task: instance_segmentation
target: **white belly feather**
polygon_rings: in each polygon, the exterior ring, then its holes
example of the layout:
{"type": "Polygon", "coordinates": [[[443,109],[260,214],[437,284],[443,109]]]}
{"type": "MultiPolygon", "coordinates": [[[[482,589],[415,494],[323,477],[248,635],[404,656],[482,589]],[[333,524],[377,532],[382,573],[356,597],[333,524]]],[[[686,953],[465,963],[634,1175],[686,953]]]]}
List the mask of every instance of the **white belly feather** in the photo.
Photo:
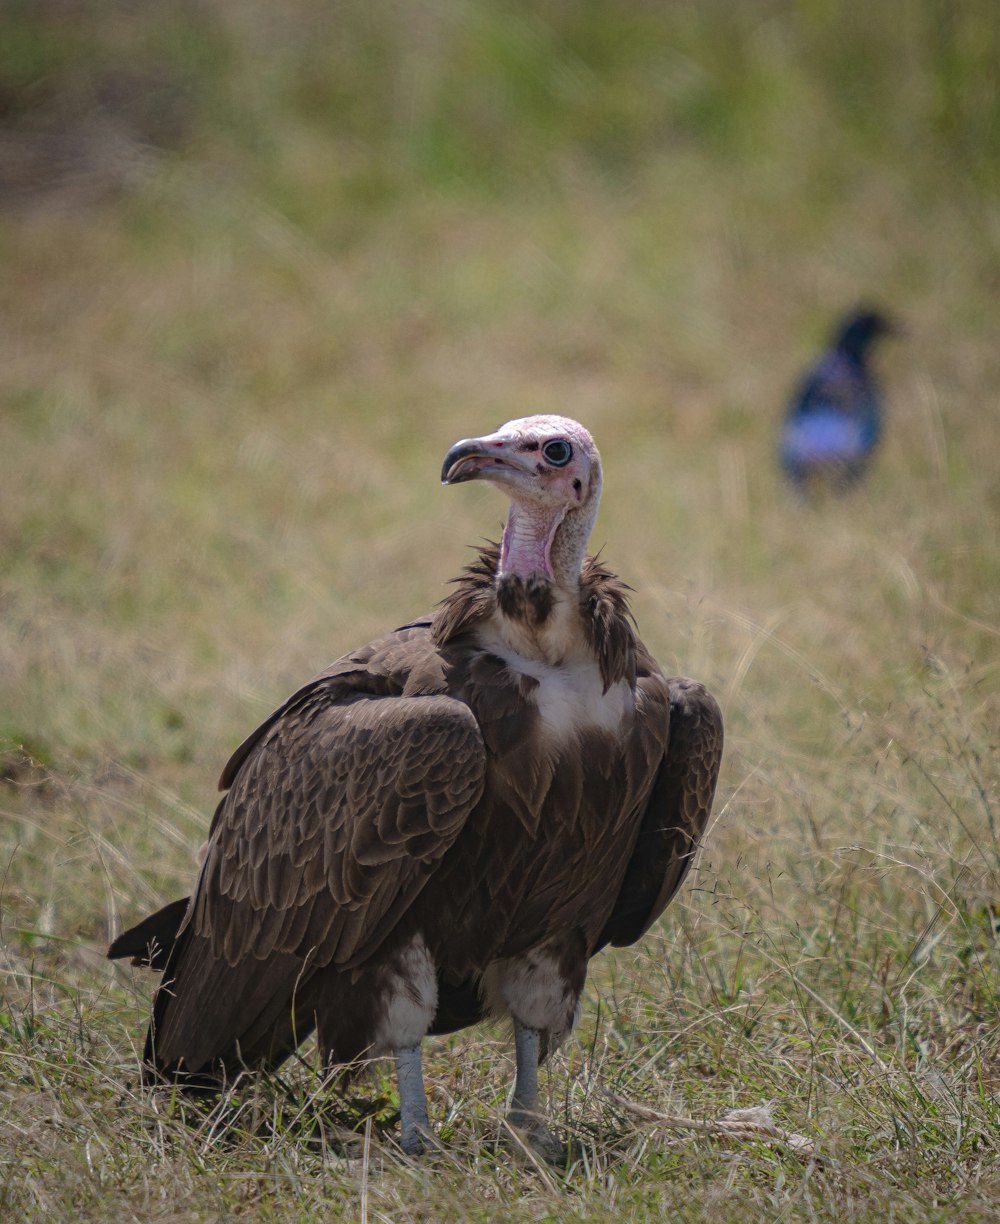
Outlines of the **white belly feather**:
{"type": "Polygon", "coordinates": [[[634,708],[634,694],[625,680],[614,682],[605,693],[597,662],[588,655],[551,663],[542,659],[527,657],[497,633],[481,633],[481,645],[504,661],[511,671],[532,677],[539,683],[532,695],[547,734],[561,741],[582,730],[593,729],[616,733],[620,730],[624,719],[634,708]]]}
{"type": "Polygon", "coordinates": [[[543,724],[549,735],[561,740],[585,729],[595,729],[615,733],[619,730],[627,712],[631,710],[633,703],[631,690],[625,681],[618,681],[605,692],[598,668],[590,661],[551,666],[515,657],[507,660],[511,669],[528,674],[539,682],[533,695],[543,724]]]}

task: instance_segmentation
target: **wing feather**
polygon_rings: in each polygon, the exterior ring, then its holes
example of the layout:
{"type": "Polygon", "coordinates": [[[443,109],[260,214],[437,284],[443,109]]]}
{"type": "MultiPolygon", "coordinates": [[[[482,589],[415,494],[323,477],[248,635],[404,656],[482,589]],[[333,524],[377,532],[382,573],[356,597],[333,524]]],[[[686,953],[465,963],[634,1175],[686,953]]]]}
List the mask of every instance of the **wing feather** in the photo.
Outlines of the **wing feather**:
{"type": "MultiPolygon", "coordinates": [[[[370,957],[406,912],[460,832],[485,787],[486,751],[476,718],[466,704],[441,692],[403,697],[403,686],[381,671],[366,672],[361,651],[302,690],[243,744],[222,777],[231,784],[213,819],[204,863],[187,916],[166,932],[173,941],[154,1009],[146,1060],[163,1074],[212,1079],[218,1069],[284,1057],[314,1024],[311,1014],[294,1015],[293,999],[323,966],[350,968],[370,957]]],[[[393,656],[383,643],[374,644],[398,669],[406,663],[405,636],[393,656]]],[[[144,934],[126,940],[130,952],[144,934]]]]}
{"type": "Polygon", "coordinates": [[[314,963],[348,965],[371,954],[387,932],[389,919],[397,916],[422,887],[482,794],[486,764],[484,743],[472,711],[464,703],[442,694],[411,697],[332,693],[321,685],[284,711],[244,755],[215,821],[193,908],[192,925],[230,965],[244,957],[313,953],[314,963]]]}
{"type": "Polygon", "coordinates": [[[677,891],[691,865],[708,820],[719,772],[723,743],[722,715],[714,698],[703,686],[684,677],[667,680],[670,697],[670,729],[668,745],[642,818],[639,835],[614,908],[597,947],[611,943],[618,947],[636,942],[658,918],[677,891]]]}

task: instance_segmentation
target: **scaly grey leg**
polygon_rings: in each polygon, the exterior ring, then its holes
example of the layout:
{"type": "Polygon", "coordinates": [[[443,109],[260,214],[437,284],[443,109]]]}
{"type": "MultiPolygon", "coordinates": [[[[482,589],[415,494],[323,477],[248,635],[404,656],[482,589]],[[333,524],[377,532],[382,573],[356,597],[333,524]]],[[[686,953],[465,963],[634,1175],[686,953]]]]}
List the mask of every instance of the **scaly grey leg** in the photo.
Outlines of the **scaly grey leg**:
{"type": "Polygon", "coordinates": [[[400,1143],[403,1151],[409,1155],[417,1155],[425,1150],[430,1132],[422,1070],[421,1049],[419,1042],[416,1046],[402,1048],[395,1051],[395,1059],[400,1101],[400,1124],[401,1130],[400,1143]]]}
{"type": "Polygon", "coordinates": [[[540,1042],[540,1031],[522,1023],[514,1018],[516,1069],[513,1097],[508,1119],[510,1125],[525,1133],[522,1139],[536,1152],[548,1161],[559,1163],[565,1159],[565,1146],[548,1128],[538,1110],[538,1073],[540,1042]]]}
{"type": "Polygon", "coordinates": [[[537,1122],[538,1074],[540,1035],[539,1031],[524,1024],[514,1018],[516,1073],[513,1097],[509,1118],[512,1125],[528,1129],[537,1122]]]}

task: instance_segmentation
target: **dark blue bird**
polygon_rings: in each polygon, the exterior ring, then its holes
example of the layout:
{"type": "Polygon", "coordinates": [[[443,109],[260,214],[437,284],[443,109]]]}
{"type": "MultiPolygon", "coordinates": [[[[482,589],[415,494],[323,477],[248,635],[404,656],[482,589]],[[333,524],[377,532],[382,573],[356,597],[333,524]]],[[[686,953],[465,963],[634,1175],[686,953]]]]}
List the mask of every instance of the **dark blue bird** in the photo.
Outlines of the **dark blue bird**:
{"type": "Polygon", "coordinates": [[[780,435],[780,460],[785,473],[801,492],[820,480],[842,490],[856,483],[863,476],[880,436],[882,412],[879,393],[866,363],[869,350],[876,337],[895,333],[896,329],[884,316],[872,310],[856,310],[842,319],[831,344],[806,376],[787,413],[780,435]]]}

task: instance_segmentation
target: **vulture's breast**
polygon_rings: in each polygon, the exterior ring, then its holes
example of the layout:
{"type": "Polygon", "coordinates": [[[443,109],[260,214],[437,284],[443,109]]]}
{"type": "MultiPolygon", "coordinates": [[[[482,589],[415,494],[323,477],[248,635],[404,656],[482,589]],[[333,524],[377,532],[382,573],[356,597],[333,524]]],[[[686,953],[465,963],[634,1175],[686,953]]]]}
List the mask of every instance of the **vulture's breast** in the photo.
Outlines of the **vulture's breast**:
{"type": "Polygon", "coordinates": [[[556,664],[526,658],[508,649],[494,645],[491,650],[501,658],[512,673],[529,677],[537,683],[531,690],[529,699],[536,707],[544,732],[553,739],[562,742],[584,731],[601,731],[613,736],[618,734],[634,710],[634,694],[628,683],[622,679],[605,690],[597,663],[587,658],[556,664]]]}

